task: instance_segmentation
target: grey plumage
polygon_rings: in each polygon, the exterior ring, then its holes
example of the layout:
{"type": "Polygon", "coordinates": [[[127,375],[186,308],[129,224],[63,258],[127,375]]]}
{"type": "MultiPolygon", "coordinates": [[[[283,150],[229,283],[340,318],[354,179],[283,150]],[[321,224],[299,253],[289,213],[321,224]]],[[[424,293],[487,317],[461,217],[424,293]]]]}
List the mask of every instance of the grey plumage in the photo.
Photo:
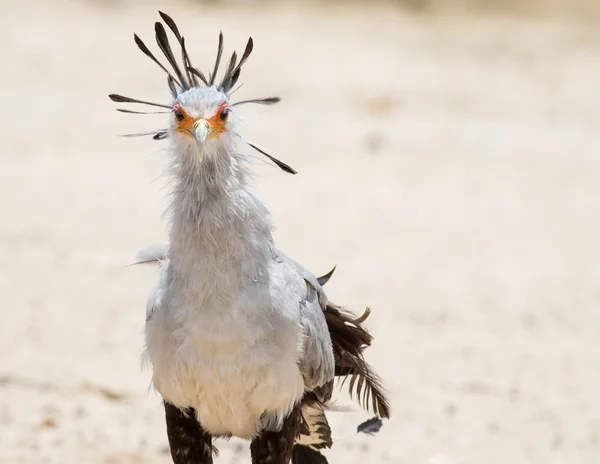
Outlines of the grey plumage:
{"type": "MultiPolygon", "coordinates": [[[[119,103],[138,103],[170,109],[169,127],[127,136],[150,135],[155,139],[171,139],[169,173],[173,188],[169,206],[169,244],[154,246],[139,253],[135,264],[160,264],[160,279],[148,298],[146,317],[146,356],[153,368],[153,384],[163,397],[172,456],[176,464],[210,464],[213,458],[212,436],[235,436],[250,439],[253,464],[272,463],[318,464],[327,462],[320,450],[332,446],[331,431],[325,414],[336,377],[349,380],[349,390],[364,407],[383,417],[389,417],[389,406],[379,378],[362,356],[373,339],[363,325],[371,310],[356,317],[329,301],[323,289],[336,268],[319,278],[274,246],[270,213],[251,187],[248,156],[237,147],[243,141],[290,174],[297,171],[240,136],[235,130],[236,120],[232,107],[248,103],[271,104],[278,102],[277,96],[229,102],[242,68],[254,48],[250,37],[240,58],[233,52],[220,84],[215,84],[223,53],[223,36],[220,32],[217,56],[208,77],[192,66],[184,40],[173,20],[161,11],[160,15],[181,46],[181,68],[173,53],[163,24],[155,23],[156,41],[173,70],[172,74],[135,35],[137,46],[165,71],[173,100],[168,106],[113,94],[109,98],[119,103]]],[[[379,424],[369,420],[360,426],[363,433],[378,431],[379,424]]]]}

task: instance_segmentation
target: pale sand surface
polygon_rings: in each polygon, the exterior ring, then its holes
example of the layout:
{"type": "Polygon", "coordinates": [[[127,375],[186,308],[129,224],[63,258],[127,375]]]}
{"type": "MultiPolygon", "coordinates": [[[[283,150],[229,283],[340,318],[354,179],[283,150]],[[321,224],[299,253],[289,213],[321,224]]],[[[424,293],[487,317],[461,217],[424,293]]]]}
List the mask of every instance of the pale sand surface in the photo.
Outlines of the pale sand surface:
{"type": "MultiPolygon", "coordinates": [[[[206,68],[213,58],[218,30],[223,28],[227,48],[242,48],[249,33],[255,38],[255,52],[244,70],[239,98],[280,94],[284,101],[274,108],[247,108],[246,134],[300,171],[295,178],[267,166],[257,166],[258,184],[275,217],[278,246],[319,274],[339,265],[327,288],[330,298],[358,311],[368,304],[374,309],[369,325],[377,339],[367,356],[384,378],[392,399],[394,416],[375,437],[351,437],[337,443],[328,455],[332,463],[478,464],[600,463],[600,139],[600,33],[579,24],[492,18],[415,17],[386,6],[337,8],[308,5],[215,8],[186,2],[87,2],[7,1],[0,19],[1,88],[0,251],[0,463],[170,463],[159,396],[147,393],[149,374],[139,367],[146,295],[156,278],[156,270],[125,266],[140,247],[165,240],[163,191],[159,177],[164,159],[159,141],[117,138],[115,134],[162,127],[162,117],[117,114],[106,95],[112,92],[156,100],[167,94],[164,76],[132,43],[133,30],[150,42],[158,7],[174,15],[187,37],[193,59],[206,68]]],[[[222,463],[249,462],[246,442],[219,443],[222,463]]],[[[332,414],[335,436],[348,436],[367,413],[332,414]]]]}

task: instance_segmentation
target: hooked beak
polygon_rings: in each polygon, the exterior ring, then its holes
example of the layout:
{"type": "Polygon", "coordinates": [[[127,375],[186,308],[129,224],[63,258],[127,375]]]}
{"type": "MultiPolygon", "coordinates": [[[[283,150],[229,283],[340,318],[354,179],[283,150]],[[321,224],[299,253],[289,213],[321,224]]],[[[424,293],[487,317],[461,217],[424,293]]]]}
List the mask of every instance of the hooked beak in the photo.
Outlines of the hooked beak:
{"type": "Polygon", "coordinates": [[[210,130],[208,122],[204,119],[199,119],[193,123],[193,134],[195,138],[198,145],[200,146],[204,145],[205,142],[210,134],[210,130]]]}

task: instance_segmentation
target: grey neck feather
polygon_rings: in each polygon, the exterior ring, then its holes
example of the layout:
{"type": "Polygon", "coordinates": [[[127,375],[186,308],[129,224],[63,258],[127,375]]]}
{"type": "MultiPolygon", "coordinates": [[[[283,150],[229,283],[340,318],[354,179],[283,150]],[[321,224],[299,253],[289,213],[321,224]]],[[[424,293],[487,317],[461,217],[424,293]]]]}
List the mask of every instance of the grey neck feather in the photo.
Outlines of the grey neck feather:
{"type": "Polygon", "coordinates": [[[261,279],[273,251],[271,216],[263,203],[252,191],[249,185],[249,173],[242,157],[234,152],[229,153],[223,152],[210,153],[201,160],[193,150],[173,160],[170,171],[174,182],[174,190],[169,210],[171,217],[170,241],[171,245],[169,257],[171,277],[187,287],[189,291],[202,294],[219,294],[220,299],[234,298],[249,282],[261,279]]]}

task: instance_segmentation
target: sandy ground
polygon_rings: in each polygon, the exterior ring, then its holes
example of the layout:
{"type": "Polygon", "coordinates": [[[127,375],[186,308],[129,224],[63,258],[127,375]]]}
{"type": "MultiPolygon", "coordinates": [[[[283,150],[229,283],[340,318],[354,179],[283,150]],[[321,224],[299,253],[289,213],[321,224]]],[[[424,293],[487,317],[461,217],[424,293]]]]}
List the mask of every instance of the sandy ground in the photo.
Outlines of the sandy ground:
{"type": "MultiPolygon", "coordinates": [[[[0,463],[170,463],[159,396],[148,392],[149,374],[139,367],[146,296],[157,271],[126,266],[139,248],[165,239],[160,175],[164,159],[159,141],[117,138],[115,134],[162,127],[161,117],[117,114],[106,95],[113,92],[157,100],[166,94],[165,77],[133,46],[133,30],[150,40],[158,7],[164,8],[180,22],[196,63],[211,62],[219,28],[225,32],[227,46],[242,48],[249,33],[255,38],[255,52],[245,69],[240,97],[282,95],[284,101],[274,108],[247,109],[246,135],[298,169],[295,178],[267,166],[257,166],[258,184],[276,219],[278,246],[319,274],[339,265],[328,287],[330,298],[360,311],[368,303],[375,310],[369,325],[377,339],[367,357],[384,377],[392,399],[394,416],[376,437],[349,436],[366,413],[333,413],[334,436],[343,437],[328,454],[332,463],[507,464],[600,463],[600,307],[600,144],[597,131],[600,121],[600,34],[579,24],[491,18],[414,17],[385,6],[330,8],[319,6],[208,7],[187,2],[81,3],[9,0],[0,19],[1,88],[0,249],[0,463]]],[[[249,462],[246,442],[220,443],[221,462],[249,462]]]]}

